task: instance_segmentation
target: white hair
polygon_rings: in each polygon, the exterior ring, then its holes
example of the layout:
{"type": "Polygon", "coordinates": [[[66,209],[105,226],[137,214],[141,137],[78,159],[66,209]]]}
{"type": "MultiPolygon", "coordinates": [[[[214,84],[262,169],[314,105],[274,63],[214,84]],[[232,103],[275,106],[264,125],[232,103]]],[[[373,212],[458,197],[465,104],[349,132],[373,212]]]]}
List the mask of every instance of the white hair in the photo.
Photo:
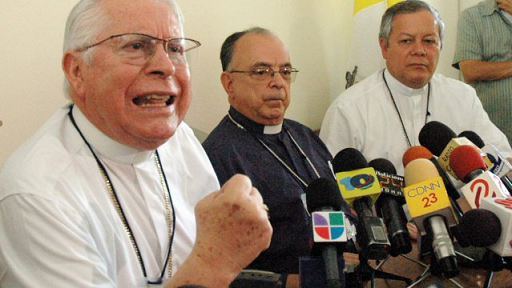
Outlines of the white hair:
{"type": "MultiPolygon", "coordinates": [[[[63,47],[63,52],[74,51],[84,48],[94,43],[97,37],[105,27],[112,25],[112,20],[107,16],[101,3],[107,0],[80,0],[73,8],[68,16],[66,23],[63,47]]],[[[183,15],[177,3],[173,0],[147,0],[155,2],[162,2],[169,5],[178,21],[182,34],[183,32],[183,24],[184,20],[183,15]]],[[[90,62],[94,49],[88,49],[82,53],[82,58],[87,65],[90,62]]],[[[64,83],[64,91],[67,98],[70,99],[70,84],[65,76],[64,83]]]]}

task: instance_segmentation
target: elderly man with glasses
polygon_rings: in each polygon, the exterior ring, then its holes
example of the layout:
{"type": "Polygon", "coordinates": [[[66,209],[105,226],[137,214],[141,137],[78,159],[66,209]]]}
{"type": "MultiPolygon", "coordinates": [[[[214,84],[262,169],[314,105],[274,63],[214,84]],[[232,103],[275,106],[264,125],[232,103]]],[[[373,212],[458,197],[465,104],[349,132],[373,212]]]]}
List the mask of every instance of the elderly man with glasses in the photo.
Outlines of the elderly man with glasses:
{"type": "MultiPolygon", "coordinates": [[[[288,51],[278,37],[266,29],[256,27],[230,35],[223,43],[220,56],[222,64],[221,82],[228,95],[228,100],[231,106],[227,114],[207,138],[203,144],[221,184],[237,173],[248,175],[253,184],[260,192],[270,211],[270,220],[274,232],[270,247],[259,256],[248,268],[270,271],[283,274],[283,281],[288,273],[298,274],[299,266],[299,256],[310,255],[311,232],[309,215],[305,207],[305,192],[310,182],[321,177],[334,179],[328,163],[332,158],[326,147],[312,130],[294,121],[284,118],[286,110],[290,102],[290,86],[299,71],[292,66],[288,51]]],[[[345,212],[349,211],[345,203],[345,212]]]]}
{"type": "Polygon", "coordinates": [[[72,9],[67,22],[62,65],[66,78],[66,93],[73,102],[59,110],[23,145],[8,159],[0,173],[0,287],[159,287],[170,278],[169,288],[185,284],[198,284],[210,287],[227,287],[241,269],[252,261],[269,243],[272,230],[261,196],[246,176],[236,175],[220,189],[214,171],[204,151],[189,126],[182,122],[190,102],[191,84],[186,52],[201,45],[198,41],[184,38],[181,12],[173,0],[82,0],[72,9]]]}

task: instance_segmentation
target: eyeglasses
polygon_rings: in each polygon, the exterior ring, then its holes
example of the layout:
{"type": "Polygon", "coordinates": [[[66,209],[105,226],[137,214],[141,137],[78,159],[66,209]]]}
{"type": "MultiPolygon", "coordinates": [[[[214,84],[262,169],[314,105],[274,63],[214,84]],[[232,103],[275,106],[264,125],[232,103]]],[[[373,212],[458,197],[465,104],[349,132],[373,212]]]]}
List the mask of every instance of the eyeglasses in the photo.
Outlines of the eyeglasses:
{"type": "Polygon", "coordinates": [[[175,38],[163,39],[140,33],[126,33],[111,36],[94,44],[78,50],[80,52],[86,51],[88,49],[97,46],[110,40],[115,40],[115,50],[117,54],[126,59],[132,63],[142,65],[146,63],[156,52],[158,43],[162,42],[164,49],[172,63],[178,66],[187,66],[187,56],[188,52],[202,45],[200,42],[189,38],[175,38]]]}
{"type": "Polygon", "coordinates": [[[285,67],[281,68],[277,71],[272,69],[268,67],[257,67],[248,71],[232,70],[227,72],[234,73],[246,73],[256,80],[261,81],[267,81],[274,77],[275,73],[279,73],[283,79],[291,83],[296,79],[297,72],[300,72],[296,69],[291,67],[285,67]]]}

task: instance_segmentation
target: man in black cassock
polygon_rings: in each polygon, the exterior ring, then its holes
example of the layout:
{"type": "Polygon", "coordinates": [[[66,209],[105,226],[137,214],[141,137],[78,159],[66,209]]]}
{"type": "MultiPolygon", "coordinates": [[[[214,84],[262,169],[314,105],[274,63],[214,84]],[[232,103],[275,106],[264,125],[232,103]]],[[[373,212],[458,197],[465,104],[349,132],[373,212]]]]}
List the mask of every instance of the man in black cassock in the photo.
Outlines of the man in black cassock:
{"type": "MultiPolygon", "coordinates": [[[[203,145],[212,163],[221,185],[236,173],[246,174],[262,195],[265,203],[269,208],[270,221],[273,227],[273,234],[270,248],[262,253],[248,268],[271,271],[284,274],[297,274],[299,269],[299,256],[310,256],[312,240],[311,221],[305,206],[305,194],[307,186],[311,181],[320,177],[334,179],[330,164],[332,157],[326,147],[312,130],[297,122],[283,118],[290,101],[290,87],[298,71],[292,66],[287,49],[277,36],[265,29],[257,27],[230,35],[222,45],[221,54],[222,67],[221,82],[228,95],[230,106],[228,113],[205,141],[203,145]]],[[[349,213],[348,206],[344,202],[344,212],[349,213]]]]}

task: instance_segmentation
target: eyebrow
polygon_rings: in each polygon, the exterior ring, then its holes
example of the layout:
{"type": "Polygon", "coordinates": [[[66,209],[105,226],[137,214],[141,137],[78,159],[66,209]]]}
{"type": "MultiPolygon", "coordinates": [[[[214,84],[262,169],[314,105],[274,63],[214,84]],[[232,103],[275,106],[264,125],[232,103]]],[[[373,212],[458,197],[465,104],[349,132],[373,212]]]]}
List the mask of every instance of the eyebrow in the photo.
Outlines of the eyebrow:
{"type": "MultiPolygon", "coordinates": [[[[272,65],[266,62],[256,62],[251,66],[252,68],[259,67],[266,67],[271,68],[272,66],[272,65]]],[[[292,67],[290,61],[279,66],[280,68],[287,67],[292,67]]]]}

